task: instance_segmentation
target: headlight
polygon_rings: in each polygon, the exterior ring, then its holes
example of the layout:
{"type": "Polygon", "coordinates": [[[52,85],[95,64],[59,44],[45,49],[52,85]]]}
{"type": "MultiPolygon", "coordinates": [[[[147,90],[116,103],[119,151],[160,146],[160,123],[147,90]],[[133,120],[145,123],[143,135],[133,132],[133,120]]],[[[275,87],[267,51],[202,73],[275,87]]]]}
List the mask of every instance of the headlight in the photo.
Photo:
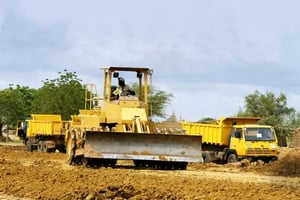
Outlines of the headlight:
{"type": "Polygon", "coordinates": [[[271,143],[270,146],[271,149],[276,149],[276,144],[271,143]]]}

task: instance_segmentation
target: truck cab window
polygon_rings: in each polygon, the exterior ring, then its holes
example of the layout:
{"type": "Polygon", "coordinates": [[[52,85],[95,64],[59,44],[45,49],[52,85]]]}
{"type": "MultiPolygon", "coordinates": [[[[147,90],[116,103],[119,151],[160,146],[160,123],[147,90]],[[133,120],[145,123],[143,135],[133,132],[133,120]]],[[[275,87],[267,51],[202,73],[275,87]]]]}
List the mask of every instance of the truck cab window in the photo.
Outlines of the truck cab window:
{"type": "Polygon", "coordinates": [[[245,132],[245,137],[247,141],[274,141],[275,139],[275,137],[273,131],[269,128],[247,128],[245,132]]]}
{"type": "Polygon", "coordinates": [[[242,138],[242,129],[241,128],[237,128],[235,132],[235,137],[238,138],[242,138]]]}
{"type": "Polygon", "coordinates": [[[234,128],[231,134],[231,137],[238,138],[242,138],[242,128],[236,128],[235,130],[234,128]]]}

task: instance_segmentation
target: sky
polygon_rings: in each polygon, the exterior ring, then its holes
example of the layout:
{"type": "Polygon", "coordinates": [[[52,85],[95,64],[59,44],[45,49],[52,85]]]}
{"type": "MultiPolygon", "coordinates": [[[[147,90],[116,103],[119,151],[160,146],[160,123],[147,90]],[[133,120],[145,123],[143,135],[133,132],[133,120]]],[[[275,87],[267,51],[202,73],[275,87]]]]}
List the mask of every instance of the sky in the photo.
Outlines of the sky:
{"type": "Polygon", "coordinates": [[[189,121],[196,121],[206,117],[219,118],[223,116],[233,116],[245,106],[244,98],[256,90],[262,93],[271,92],[277,96],[282,92],[287,98],[288,106],[300,110],[299,76],[300,72],[300,1],[258,0],[245,1],[229,0],[185,0],[144,1],[136,0],[91,0],[87,1],[73,0],[0,0],[0,90],[8,88],[10,84],[40,88],[43,80],[57,78],[64,69],[75,72],[84,83],[95,83],[101,95],[103,73],[99,67],[108,66],[148,67],[154,70],[153,85],[156,89],[165,91],[174,95],[170,103],[165,109],[167,116],[174,112],[178,119],[189,121]]]}

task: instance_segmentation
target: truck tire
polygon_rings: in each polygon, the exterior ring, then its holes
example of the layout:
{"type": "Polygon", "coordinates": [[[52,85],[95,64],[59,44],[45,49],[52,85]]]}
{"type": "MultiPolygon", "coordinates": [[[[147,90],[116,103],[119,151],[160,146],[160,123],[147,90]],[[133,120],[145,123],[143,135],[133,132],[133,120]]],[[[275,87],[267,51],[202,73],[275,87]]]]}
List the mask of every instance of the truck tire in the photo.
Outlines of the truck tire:
{"type": "Polygon", "coordinates": [[[50,151],[50,150],[45,142],[44,144],[43,142],[43,148],[42,149],[43,153],[49,153],[50,151]]]}
{"type": "Polygon", "coordinates": [[[58,148],[59,152],[64,153],[66,153],[66,147],[64,146],[62,146],[58,148]]]}
{"type": "Polygon", "coordinates": [[[27,151],[32,152],[33,150],[33,149],[29,140],[28,139],[25,143],[25,144],[27,151]]]}
{"type": "Polygon", "coordinates": [[[228,155],[227,159],[227,163],[231,163],[239,161],[237,159],[237,158],[236,154],[232,153],[228,155]]]}
{"type": "Polygon", "coordinates": [[[44,142],[43,141],[39,141],[38,146],[37,148],[39,152],[43,152],[44,150],[44,142]]]}

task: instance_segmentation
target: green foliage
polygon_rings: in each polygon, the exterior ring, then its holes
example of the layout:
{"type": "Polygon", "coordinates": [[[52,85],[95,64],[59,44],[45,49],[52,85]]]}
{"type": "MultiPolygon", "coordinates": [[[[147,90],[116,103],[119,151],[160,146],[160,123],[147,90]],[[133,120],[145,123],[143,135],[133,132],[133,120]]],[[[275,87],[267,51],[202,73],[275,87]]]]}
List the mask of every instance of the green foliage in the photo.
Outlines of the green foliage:
{"type": "Polygon", "coordinates": [[[242,117],[259,117],[263,118],[258,123],[263,124],[271,125],[275,128],[276,132],[279,137],[284,137],[290,134],[292,132],[288,128],[291,117],[295,116],[296,112],[294,108],[287,107],[287,101],[286,96],[281,93],[277,98],[272,92],[267,92],[263,94],[257,91],[253,92],[255,93],[249,95],[245,97],[245,111],[239,111],[238,116],[242,117]]]}
{"type": "Polygon", "coordinates": [[[83,109],[84,105],[84,91],[85,91],[84,87],[81,83],[81,80],[77,76],[76,72],[69,72],[66,70],[64,70],[64,73],[59,72],[60,75],[59,78],[51,80],[45,79],[47,80],[43,81],[44,85],[37,91],[36,97],[33,102],[32,111],[33,113],[37,113],[44,114],[42,113],[53,114],[61,114],[63,119],[70,119],[70,115],[78,114],[79,109],[83,109]]]}
{"type": "MultiPolygon", "coordinates": [[[[166,115],[164,109],[167,104],[169,104],[173,95],[164,91],[155,89],[153,86],[148,86],[148,101],[149,107],[148,105],[149,111],[149,113],[152,113],[152,116],[160,117],[162,118],[166,118],[166,115]],[[151,111],[151,107],[152,105],[152,109],[151,111]]],[[[139,93],[138,88],[138,84],[136,83],[134,83],[131,87],[135,92],[137,94],[139,93]]]]}
{"type": "MultiPolygon", "coordinates": [[[[32,107],[32,101],[34,100],[37,90],[32,88],[30,88],[27,86],[23,86],[17,85],[15,91],[20,94],[24,103],[24,115],[25,117],[29,117],[31,113],[32,107]]],[[[19,119],[23,120],[25,118],[19,117],[19,119]]]]}
{"type": "Polygon", "coordinates": [[[159,90],[155,90],[153,87],[153,93],[152,97],[150,94],[149,101],[151,105],[152,103],[152,116],[163,117],[161,118],[166,118],[166,115],[164,109],[166,105],[170,103],[171,97],[173,97],[172,94],[168,93],[164,91],[159,90]]]}
{"type": "Polygon", "coordinates": [[[269,92],[267,92],[263,94],[257,91],[253,92],[255,93],[249,95],[245,97],[245,111],[239,111],[238,116],[249,116],[256,117],[269,118],[270,116],[274,116],[270,119],[270,123],[274,123],[279,124],[283,122],[285,117],[288,116],[292,115],[295,113],[295,109],[287,107],[287,100],[285,95],[281,93],[277,98],[273,93],[269,92]]]}
{"type": "Polygon", "coordinates": [[[285,124],[290,125],[288,126],[294,129],[300,127],[300,113],[298,112],[295,113],[289,116],[289,118],[285,119],[285,124]]]}
{"type": "Polygon", "coordinates": [[[208,117],[204,118],[200,119],[202,120],[196,121],[202,123],[206,123],[210,121],[214,121],[216,120],[210,117],[208,117]]]}
{"type": "Polygon", "coordinates": [[[287,115],[294,114],[295,110],[296,109],[287,107],[287,100],[285,95],[281,93],[278,97],[274,97],[276,96],[274,94],[270,92],[266,92],[266,94],[262,94],[257,91],[255,91],[255,93],[246,97],[246,101],[249,108],[253,108],[247,110],[250,111],[258,116],[266,117],[269,116],[273,116],[282,117],[282,118],[287,115]],[[257,109],[256,110],[254,103],[255,105],[256,103],[257,109]]]}
{"type": "Polygon", "coordinates": [[[22,119],[25,117],[24,110],[25,106],[21,93],[17,90],[16,90],[11,87],[7,89],[5,89],[0,91],[0,132],[2,132],[2,126],[5,124],[15,124],[17,120],[18,119],[22,119]]]}

